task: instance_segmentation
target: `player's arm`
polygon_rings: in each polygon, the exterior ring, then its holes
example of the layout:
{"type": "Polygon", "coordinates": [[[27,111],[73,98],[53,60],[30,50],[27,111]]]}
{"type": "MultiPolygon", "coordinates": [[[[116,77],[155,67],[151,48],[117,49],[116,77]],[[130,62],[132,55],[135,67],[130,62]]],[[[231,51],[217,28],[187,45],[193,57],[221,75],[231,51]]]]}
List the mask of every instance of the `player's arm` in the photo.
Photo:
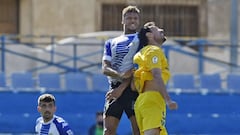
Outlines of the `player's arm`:
{"type": "Polygon", "coordinates": [[[162,53],[159,49],[152,49],[152,50],[147,53],[146,52],[146,56],[145,63],[146,65],[150,70],[152,74],[154,83],[155,84],[157,89],[158,89],[160,93],[163,97],[169,109],[177,109],[177,105],[176,102],[172,101],[166,89],[163,78],[162,77],[162,72],[161,67],[160,69],[162,62],[161,64],[162,53]]]}
{"type": "Polygon", "coordinates": [[[106,98],[107,100],[116,99],[120,97],[125,89],[129,86],[131,82],[131,78],[127,78],[123,80],[123,81],[118,87],[111,90],[106,93],[106,98]]]}
{"type": "Polygon", "coordinates": [[[131,68],[130,70],[129,70],[126,72],[119,75],[119,76],[121,79],[122,80],[123,80],[121,84],[116,88],[113,89],[108,92],[107,91],[106,98],[107,100],[119,98],[122,94],[125,89],[130,85],[132,79],[132,75],[133,73],[131,68]]]}
{"type": "MultiPolygon", "coordinates": [[[[110,58],[108,57],[109,60],[105,59],[103,59],[102,64],[102,73],[107,76],[109,76],[113,78],[118,78],[122,80],[123,80],[123,81],[120,86],[116,88],[107,92],[106,97],[107,100],[120,97],[122,93],[127,87],[130,83],[130,79],[129,79],[132,75],[132,70],[130,70],[124,73],[120,73],[113,69],[111,65],[110,58]]],[[[107,52],[106,50],[105,52],[107,52]]],[[[107,48],[106,49],[107,51],[107,48]]],[[[108,55],[109,57],[109,54],[108,55]]]]}
{"type": "Polygon", "coordinates": [[[163,97],[167,105],[170,110],[175,109],[177,109],[177,105],[175,101],[171,100],[171,99],[167,91],[163,80],[161,76],[161,72],[162,73],[160,68],[154,68],[151,70],[153,77],[153,79],[158,86],[159,87],[159,91],[163,97]]]}
{"type": "Polygon", "coordinates": [[[137,91],[134,80],[134,77],[132,77],[131,82],[131,90],[133,91],[137,91]]]}
{"type": "Polygon", "coordinates": [[[104,47],[104,51],[102,59],[102,73],[107,76],[109,76],[113,78],[119,78],[120,76],[120,75],[117,71],[113,69],[111,63],[112,59],[111,44],[112,46],[111,39],[110,39],[106,41],[104,47]]]}
{"type": "Polygon", "coordinates": [[[116,70],[112,69],[110,61],[104,60],[103,59],[102,66],[102,73],[107,76],[110,76],[114,78],[126,79],[131,77],[132,75],[132,69],[128,70],[127,72],[121,73],[117,72],[116,70]]]}
{"type": "Polygon", "coordinates": [[[62,124],[61,128],[62,127],[60,131],[59,129],[60,134],[63,135],[74,135],[73,131],[72,131],[67,122],[63,121],[65,122],[61,123],[62,124]]]}
{"type": "Polygon", "coordinates": [[[102,63],[102,73],[107,76],[109,76],[115,78],[120,78],[121,77],[120,72],[119,74],[116,70],[112,69],[110,61],[106,60],[103,60],[102,63]]]}

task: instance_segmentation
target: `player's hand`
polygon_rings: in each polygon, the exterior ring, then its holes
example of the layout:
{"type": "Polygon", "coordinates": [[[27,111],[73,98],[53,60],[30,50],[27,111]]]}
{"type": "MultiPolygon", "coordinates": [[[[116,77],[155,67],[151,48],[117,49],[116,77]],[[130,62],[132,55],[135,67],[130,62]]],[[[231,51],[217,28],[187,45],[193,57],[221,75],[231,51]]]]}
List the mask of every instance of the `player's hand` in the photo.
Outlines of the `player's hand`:
{"type": "Polygon", "coordinates": [[[166,103],[168,107],[170,110],[174,110],[178,109],[178,105],[175,101],[169,100],[170,101],[166,101],[168,102],[166,103]]]}
{"type": "Polygon", "coordinates": [[[121,95],[122,94],[120,90],[117,89],[119,88],[114,88],[116,89],[113,89],[107,92],[105,98],[106,96],[106,100],[113,100],[111,99],[115,100],[118,99],[121,95]]]}
{"type": "Polygon", "coordinates": [[[133,91],[137,91],[136,86],[135,88],[134,77],[131,81],[131,85],[130,83],[131,89],[133,91]]]}
{"type": "Polygon", "coordinates": [[[133,74],[133,70],[131,69],[125,72],[120,74],[120,78],[125,79],[130,78],[133,74]]]}

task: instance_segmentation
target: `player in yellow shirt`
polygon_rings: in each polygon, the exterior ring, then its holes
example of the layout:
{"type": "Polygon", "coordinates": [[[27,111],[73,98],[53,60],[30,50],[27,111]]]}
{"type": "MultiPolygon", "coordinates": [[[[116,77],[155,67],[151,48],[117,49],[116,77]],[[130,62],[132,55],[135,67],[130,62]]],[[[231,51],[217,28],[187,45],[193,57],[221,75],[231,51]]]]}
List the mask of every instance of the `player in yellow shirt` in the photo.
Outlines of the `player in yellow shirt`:
{"type": "Polygon", "coordinates": [[[136,101],[135,106],[135,112],[137,121],[141,134],[142,135],[167,135],[167,132],[165,126],[166,108],[166,104],[170,110],[177,109],[178,105],[175,101],[172,101],[165,87],[166,84],[170,77],[170,72],[169,72],[167,60],[161,48],[160,48],[166,39],[163,32],[163,29],[159,29],[154,22],[147,22],[144,26],[139,33],[140,46],[141,45],[145,46],[134,56],[134,76],[132,84],[132,88],[138,91],[139,95],[136,101]]]}

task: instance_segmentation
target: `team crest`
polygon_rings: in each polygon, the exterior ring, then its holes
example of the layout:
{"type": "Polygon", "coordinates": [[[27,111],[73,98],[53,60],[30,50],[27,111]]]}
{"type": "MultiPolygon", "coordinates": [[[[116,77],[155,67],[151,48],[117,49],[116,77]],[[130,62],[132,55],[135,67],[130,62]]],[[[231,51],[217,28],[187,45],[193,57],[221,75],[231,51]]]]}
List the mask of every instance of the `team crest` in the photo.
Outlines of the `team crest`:
{"type": "Polygon", "coordinates": [[[152,61],[154,64],[158,62],[158,57],[156,56],[155,55],[152,59],[152,61]]]}

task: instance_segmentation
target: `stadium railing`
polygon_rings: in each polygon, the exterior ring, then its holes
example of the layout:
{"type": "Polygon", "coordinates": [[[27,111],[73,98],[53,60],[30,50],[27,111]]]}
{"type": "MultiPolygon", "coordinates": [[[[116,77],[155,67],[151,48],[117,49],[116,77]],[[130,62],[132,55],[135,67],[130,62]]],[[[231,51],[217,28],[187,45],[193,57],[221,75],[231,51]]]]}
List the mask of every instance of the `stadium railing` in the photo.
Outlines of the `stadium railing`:
{"type": "Polygon", "coordinates": [[[0,88],[5,88],[6,86],[6,78],[5,73],[0,72],[0,88]]]}

